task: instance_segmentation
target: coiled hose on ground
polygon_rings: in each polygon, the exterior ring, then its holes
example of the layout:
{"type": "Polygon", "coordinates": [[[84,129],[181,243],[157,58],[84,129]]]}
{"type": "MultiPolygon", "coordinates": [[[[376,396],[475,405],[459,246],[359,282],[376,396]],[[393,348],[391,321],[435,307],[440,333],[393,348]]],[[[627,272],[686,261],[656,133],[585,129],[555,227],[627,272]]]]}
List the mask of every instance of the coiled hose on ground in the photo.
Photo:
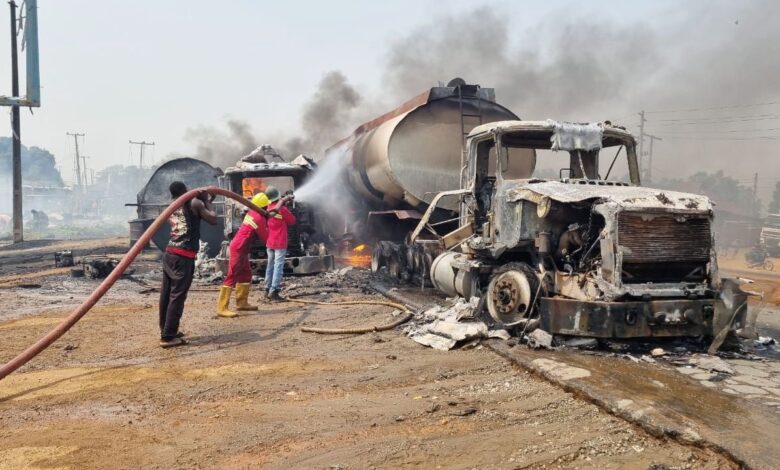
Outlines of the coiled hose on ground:
{"type": "Polygon", "coordinates": [[[48,347],[67,332],[75,324],[96,304],[121,276],[134,260],[149,243],[152,237],[161,226],[166,223],[171,215],[184,204],[205,191],[211,194],[224,196],[234,200],[255,211],[267,216],[266,211],[254,205],[248,200],[233,192],[219,188],[211,186],[191,190],[178,198],[159,215],[152,224],[141,236],[125,255],[114,269],[92,293],[87,299],[51,331],[21,353],[0,368],[0,381],[4,378],[24,365],[48,347]]]}
{"type": "Polygon", "coordinates": [[[364,327],[348,328],[337,328],[301,327],[301,331],[305,332],[323,334],[362,334],[390,330],[408,321],[413,317],[413,313],[404,305],[385,301],[352,301],[326,302],[298,299],[288,299],[288,301],[306,304],[323,305],[378,305],[389,306],[405,312],[405,315],[395,321],[384,325],[364,327]]]}

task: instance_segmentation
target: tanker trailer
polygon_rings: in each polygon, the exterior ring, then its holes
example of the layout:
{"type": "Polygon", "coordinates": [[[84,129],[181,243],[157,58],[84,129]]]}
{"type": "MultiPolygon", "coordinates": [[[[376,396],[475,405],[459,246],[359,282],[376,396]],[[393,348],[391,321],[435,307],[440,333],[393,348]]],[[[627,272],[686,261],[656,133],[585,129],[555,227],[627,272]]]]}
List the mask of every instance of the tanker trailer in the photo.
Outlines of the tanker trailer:
{"type": "MultiPolygon", "coordinates": [[[[353,197],[349,220],[339,228],[338,237],[349,248],[349,244],[368,243],[373,244],[372,271],[387,267],[390,273],[403,280],[419,277],[420,283],[425,280],[433,260],[441,249],[439,241],[432,235],[428,240],[424,234],[413,244],[408,243],[409,235],[422,217],[435,194],[459,188],[465,162],[465,136],[476,126],[492,122],[519,119],[513,112],[496,102],[494,89],[466,84],[462,79],[454,79],[445,86],[434,87],[387,113],[361,125],[349,136],[327,150],[325,159],[344,158],[344,183],[353,197]]],[[[439,204],[429,223],[432,232],[449,232],[448,228],[457,226],[459,206],[456,198],[444,198],[439,204]]],[[[529,168],[533,168],[535,153],[531,149],[523,160],[529,168]]],[[[519,165],[511,170],[523,175],[530,170],[519,165]]]]}
{"type": "MultiPolygon", "coordinates": [[[[137,202],[133,204],[129,203],[124,205],[137,207],[137,218],[129,221],[131,246],[160,214],[167,208],[171,201],[169,186],[173,181],[182,181],[190,189],[205,186],[212,186],[217,184],[219,178],[223,173],[220,168],[212,166],[206,162],[192,158],[186,157],[167,161],[156,169],[146,184],[137,194],[137,202]]],[[[218,218],[216,226],[201,221],[201,240],[208,244],[207,255],[212,258],[218,254],[224,237],[222,233],[223,217],[223,203],[220,196],[214,203],[218,218]]],[[[170,236],[170,226],[166,224],[154,234],[152,241],[161,251],[166,249],[170,236]]]]}

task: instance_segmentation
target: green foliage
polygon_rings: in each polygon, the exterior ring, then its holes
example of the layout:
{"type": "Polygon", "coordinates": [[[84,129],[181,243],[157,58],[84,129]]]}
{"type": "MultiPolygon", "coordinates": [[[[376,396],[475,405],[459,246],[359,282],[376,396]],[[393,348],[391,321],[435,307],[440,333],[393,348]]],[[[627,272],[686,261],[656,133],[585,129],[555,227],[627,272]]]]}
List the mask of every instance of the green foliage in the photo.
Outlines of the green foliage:
{"type": "MultiPolygon", "coordinates": [[[[752,188],[739,184],[739,181],[726,175],[722,170],[714,173],[699,172],[685,179],[665,179],[657,182],[652,186],[680,191],[703,194],[711,198],[720,209],[732,212],[737,212],[746,216],[759,217],[761,202],[754,196],[752,188]]],[[[774,194],[778,195],[777,188],[774,194]]]]}
{"type": "MultiPolygon", "coordinates": [[[[65,186],[60,173],[56,167],[56,161],[54,155],[44,149],[35,146],[29,147],[22,145],[21,150],[23,183],[27,184],[41,186],[62,187],[65,186]]],[[[11,175],[12,171],[12,139],[9,137],[0,137],[0,175],[11,175]]]]}

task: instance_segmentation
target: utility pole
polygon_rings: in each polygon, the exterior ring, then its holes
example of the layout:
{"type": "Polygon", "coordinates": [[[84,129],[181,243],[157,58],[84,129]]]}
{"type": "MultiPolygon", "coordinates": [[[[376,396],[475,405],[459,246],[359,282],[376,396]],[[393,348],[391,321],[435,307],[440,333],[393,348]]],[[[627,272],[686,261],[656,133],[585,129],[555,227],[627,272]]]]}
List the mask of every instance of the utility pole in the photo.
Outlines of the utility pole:
{"type": "Polygon", "coordinates": [[[139,145],[140,149],[139,164],[139,169],[143,169],[144,159],[144,147],[147,146],[154,146],[155,144],[156,143],[152,142],[140,141],[140,142],[131,140],[128,142],[132,145],[139,145]]]}
{"type": "Polygon", "coordinates": [[[648,184],[652,182],[652,177],[653,155],[654,141],[659,140],[657,141],[662,141],[663,139],[657,136],[646,134],[646,135],[650,140],[649,153],[648,157],[648,161],[646,173],[647,179],[646,183],[648,184]]]}
{"type": "MultiPolygon", "coordinates": [[[[23,209],[21,153],[20,120],[20,110],[18,105],[12,105],[12,174],[13,238],[14,243],[18,243],[23,241],[23,220],[22,213],[23,209]]],[[[18,63],[17,48],[17,31],[16,10],[17,6],[14,0],[9,0],[11,23],[11,62],[12,84],[12,97],[19,97],[18,63]]]]}
{"type": "Polygon", "coordinates": [[[11,96],[0,95],[0,106],[11,106],[12,138],[12,177],[13,239],[14,243],[23,242],[23,216],[22,168],[21,153],[20,107],[40,107],[39,66],[37,24],[37,0],[27,0],[23,2],[24,10],[17,21],[17,5],[15,0],[9,0],[11,33],[11,83],[12,87],[11,96]],[[22,47],[26,55],[26,86],[27,92],[24,97],[19,96],[18,57],[17,36],[23,32],[22,47]],[[24,19],[24,27],[21,26],[24,19]]]}
{"type": "MultiPolygon", "coordinates": [[[[640,174],[642,173],[641,168],[644,166],[646,166],[644,148],[644,143],[645,137],[644,128],[646,120],[645,117],[645,111],[643,110],[638,113],[640,117],[639,134],[639,155],[640,163],[639,161],[640,170],[640,174]]],[[[645,169],[645,174],[647,171],[645,169]]]]}
{"type": "Polygon", "coordinates": [[[83,133],[73,133],[67,132],[66,135],[74,137],[75,146],[75,150],[74,171],[76,178],[75,182],[79,187],[79,189],[83,192],[82,176],[81,163],[81,157],[79,153],[79,148],[78,137],[83,137],[86,135],[83,133]]]}
{"type": "Polygon", "coordinates": [[[82,168],[83,176],[82,180],[85,188],[89,185],[88,172],[86,161],[86,159],[91,157],[85,156],[81,156],[82,162],[82,168]]]}
{"type": "Polygon", "coordinates": [[[758,177],[758,173],[755,173],[754,175],[753,188],[753,195],[754,199],[757,198],[758,177]]]}

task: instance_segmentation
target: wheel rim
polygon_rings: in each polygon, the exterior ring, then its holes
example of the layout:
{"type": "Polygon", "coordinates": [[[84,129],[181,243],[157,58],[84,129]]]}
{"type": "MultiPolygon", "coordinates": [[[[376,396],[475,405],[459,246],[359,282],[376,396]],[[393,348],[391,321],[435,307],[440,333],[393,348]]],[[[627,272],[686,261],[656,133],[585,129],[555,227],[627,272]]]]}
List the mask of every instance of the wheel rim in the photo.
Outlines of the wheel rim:
{"type": "Polygon", "coordinates": [[[487,294],[487,304],[490,315],[495,321],[505,324],[513,323],[522,319],[531,301],[531,289],[527,278],[520,272],[512,270],[498,275],[492,279],[488,287],[487,294]]]}

